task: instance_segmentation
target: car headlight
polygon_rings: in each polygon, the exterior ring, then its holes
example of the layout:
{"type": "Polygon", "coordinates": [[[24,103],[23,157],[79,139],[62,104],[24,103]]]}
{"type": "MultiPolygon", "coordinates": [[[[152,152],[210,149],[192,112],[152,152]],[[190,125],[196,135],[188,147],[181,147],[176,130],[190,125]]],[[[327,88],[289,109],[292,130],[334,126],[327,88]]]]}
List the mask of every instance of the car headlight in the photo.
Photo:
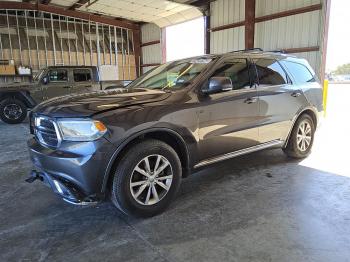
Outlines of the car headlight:
{"type": "Polygon", "coordinates": [[[62,119],[57,121],[58,126],[63,140],[74,141],[93,141],[103,136],[107,132],[107,128],[105,126],[102,122],[95,120],[89,120],[85,119],[79,120],[72,120],[62,119]]]}

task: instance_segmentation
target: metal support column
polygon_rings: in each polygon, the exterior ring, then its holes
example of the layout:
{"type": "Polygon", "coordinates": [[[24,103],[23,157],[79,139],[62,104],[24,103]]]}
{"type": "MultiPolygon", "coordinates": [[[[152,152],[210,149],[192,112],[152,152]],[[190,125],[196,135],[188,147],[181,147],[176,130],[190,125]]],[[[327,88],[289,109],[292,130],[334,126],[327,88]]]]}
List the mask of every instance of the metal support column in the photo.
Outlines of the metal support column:
{"type": "Polygon", "coordinates": [[[114,41],[115,57],[115,65],[118,66],[118,70],[119,72],[118,59],[117,40],[117,36],[116,27],[114,27],[114,41]]]}
{"type": "Polygon", "coordinates": [[[44,34],[44,41],[45,57],[45,62],[47,68],[48,65],[48,57],[47,46],[46,31],[45,21],[44,14],[42,14],[42,22],[44,34]]]}
{"type": "Polygon", "coordinates": [[[25,15],[25,32],[27,37],[28,53],[30,67],[32,67],[31,52],[30,43],[28,31],[28,22],[27,11],[24,11],[25,15]]]}
{"type": "Polygon", "coordinates": [[[73,22],[74,27],[75,39],[75,47],[76,61],[76,65],[77,65],[81,64],[79,63],[78,50],[78,39],[76,27],[76,21],[74,17],[73,22]]]}
{"type": "Polygon", "coordinates": [[[39,70],[41,66],[40,61],[39,46],[38,42],[37,27],[36,15],[36,11],[34,11],[34,22],[35,32],[36,46],[37,58],[38,64],[38,68],[39,70]]]}
{"type": "Polygon", "coordinates": [[[22,66],[23,63],[22,51],[21,40],[19,26],[18,21],[18,17],[17,10],[15,11],[16,25],[17,32],[19,44],[20,60],[22,66]]]}
{"type": "Polygon", "coordinates": [[[256,6],[255,0],[246,0],[245,3],[245,48],[248,49],[254,48],[255,20],[255,4],[256,6]]]}
{"type": "Polygon", "coordinates": [[[81,21],[82,32],[82,36],[83,52],[83,64],[86,65],[86,59],[85,55],[86,55],[85,45],[85,41],[84,26],[84,21],[81,21]]]}
{"type": "Polygon", "coordinates": [[[103,63],[106,64],[106,58],[105,45],[105,41],[104,28],[103,24],[101,25],[102,29],[102,37],[103,51],[103,63]]]}
{"type": "Polygon", "coordinates": [[[97,22],[96,24],[96,36],[97,42],[96,40],[97,44],[97,61],[98,59],[97,63],[99,67],[101,64],[101,57],[100,50],[99,35],[99,26],[97,22]]]}
{"type": "Polygon", "coordinates": [[[122,48],[122,80],[125,80],[125,59],[124,44],[124,39],[123,30],[121,27],[121,36],[122,40],[121,38],[122,48]]]}
{"type": "Polygon", "coordinates": [[[89,38],[90,54],[90,63],[91,67],[93,63],[92,61],[93,61],[92,45],[91,34],[91,30],[90,19],[89,21],[89,38]]]}
{"type": "Polygon", "coordinates": [[[51,29],[52,37],[53,49],[54,61],[54,65],[56,65],[57,61],[56,53],[55,38],[54,31],[53,20],[53,16],[54,15],[50,14],[51,22],[51,29]]]}
{"type": "Polygon", "coordinates": [[[61,59],[62,59],[61,61],[64,66],[64,56],[63,47],[62,32],[61,23],[61,19],[59,15],[59,25],[60,39],[61,55],[61,59]]]}
{"type": "Polygon", "coordinates": [[[66,23],[67,31],[67,35],[68,41],[67,39],[68,45],[68,51],[69,65],[71,65],[71,56],[70,52],[71,54],[70,49],[70,41],[69,26],[68,17],[66,17],[66,23]]]}
{"type": "Polygon", "coordinates": [[[130,50],[129,35],[129,30],[125,31],[127,32],[127,47],[128,63],[128,80],[130,80],[131,79],[130,74],[131,74],[130,63],[130,52],[129,48],[130,50]]]}
{"type": "Polygon", "coordinates": [[[111,27],[109,24],[108,28],[109,38],[108,36],[109,40],[109,44],[110,58],[110,65],[112,65],[112,55],[113,57],[112,53],[112,49],[111,38],[111,31],[110,27],[111,27]]]}

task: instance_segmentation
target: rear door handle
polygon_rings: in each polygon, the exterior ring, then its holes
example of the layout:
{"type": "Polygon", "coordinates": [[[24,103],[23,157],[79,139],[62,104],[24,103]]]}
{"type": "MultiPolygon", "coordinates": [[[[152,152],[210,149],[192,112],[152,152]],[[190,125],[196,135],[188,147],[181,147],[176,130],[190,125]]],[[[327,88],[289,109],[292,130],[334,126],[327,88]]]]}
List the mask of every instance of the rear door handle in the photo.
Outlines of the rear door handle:
{"type": "Polygon", "coordinates": [[[302,94],[299,92],[294,92],[290,95],[294,97],[298,97],[302,94]]]}
{"type": "Polygon", "coordinates": [[[244,103],[251,104],[256,102],[259,100],[255,97],[250,97],[252,98],[247,98],[244,102],[244,103]]]}

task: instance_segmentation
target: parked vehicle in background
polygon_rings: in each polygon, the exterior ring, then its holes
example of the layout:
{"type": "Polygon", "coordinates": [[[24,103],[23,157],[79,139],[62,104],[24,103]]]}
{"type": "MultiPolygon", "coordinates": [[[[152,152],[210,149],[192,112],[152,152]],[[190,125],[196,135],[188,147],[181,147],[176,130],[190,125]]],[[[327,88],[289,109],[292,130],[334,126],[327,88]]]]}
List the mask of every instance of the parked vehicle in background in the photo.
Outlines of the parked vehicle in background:
{"type": "Polygon", "coordinates": [[[27,117],[27,110],[32,108],[43,101],[60,96],[70,95],[76,93],[85,93],[120,87],[124,86],[128,82],[122,81],[101,81],[99,71],[96,66],[51,66],[47,68],[40,70],[31,83],[18,83],[4,84],[0,85],[0,119],[9,124],[15,124],[20,123],[27,117]]]}
{"type": "Polygon", "coordinates": [[[210,55],[170,62],[159,66],[148,72],[123,89],[59,98],[44,102],[34,109],[30,118],[32,138],[28,142],[31,159],[35,168],[27,181],[32,182],[38,179],[46,183],[67,202],[82,205],[92,204],[109,198],[117,208],[128,214],[139,216],[151,216],[162,212],[170,203],[178,190],[181,180],[194,170],[227,159],[268,148],[281,148],[289,157],[302,158],[310,155],[319,114],[322,110],[322,89],[312,69],[306,60],[279,53],[255,51],[242,51],[219,55],[210,55]]]}

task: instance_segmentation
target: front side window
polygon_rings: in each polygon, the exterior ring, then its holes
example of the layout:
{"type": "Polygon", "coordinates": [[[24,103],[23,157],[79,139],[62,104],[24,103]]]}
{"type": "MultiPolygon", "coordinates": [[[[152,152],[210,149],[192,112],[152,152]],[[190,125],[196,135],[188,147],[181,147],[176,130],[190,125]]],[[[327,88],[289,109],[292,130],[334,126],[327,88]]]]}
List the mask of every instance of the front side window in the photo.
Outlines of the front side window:
{"type": "Polygon", "coordinates": [[[50,70],[49,75],[49,81],[52,82],[64,82],[68,81],[68,77],[67,70],[61,69],[58,69],[54,70],[50,70]]]}
{"type": "Polygon", "coordinates": [[[73,70],[73,75],[75,83],[76,82],[82,82],[91,81],[91,73],[89,69],[75,69],[77,70],[73,70]]]}
{"type": "Polygon", "coordinates": [[[251,83],[249,73],[249,67],[247,63],[246,59],[234,59],[234,60],[224,64],[223,66],[216,70],[212,77],[227,77],[231,79],[232,85],[234,90],[242,89],[243,88],[249,88],[251,87],[251,83]]]}
{"type": "Polygon", "coordinates": [[[276,85],[282,85],[287,83],[287,76],[285,72],[277,61],[272,59],[255,59],[254,62],[255,63],[258,76],[257,77],[258,83],[260,86],[269,85],[267,86],[276,85]]]}
{"type": "Polygon", "coordinates": [[[179,61],[171,62],[161,65],[150,71],[145,74],[130,84],[127,88],[133,88],[140,87],[138,88],[159,89],[180,89],[185,87],[192,82],[192,80],[202,72],[212,60],[211,58],[197,58],[193,59],[188,59],[179,61]]]}
{"type": "Polygon", "coordinates": [[[287,61],[282,61],[282,62],[287,68],[292,75],[293,75],[297,82],[302,83],[314,82],[316,81],[314,76],[311,73],[307,67],[301,64],[293,62],[287,61]]]}

